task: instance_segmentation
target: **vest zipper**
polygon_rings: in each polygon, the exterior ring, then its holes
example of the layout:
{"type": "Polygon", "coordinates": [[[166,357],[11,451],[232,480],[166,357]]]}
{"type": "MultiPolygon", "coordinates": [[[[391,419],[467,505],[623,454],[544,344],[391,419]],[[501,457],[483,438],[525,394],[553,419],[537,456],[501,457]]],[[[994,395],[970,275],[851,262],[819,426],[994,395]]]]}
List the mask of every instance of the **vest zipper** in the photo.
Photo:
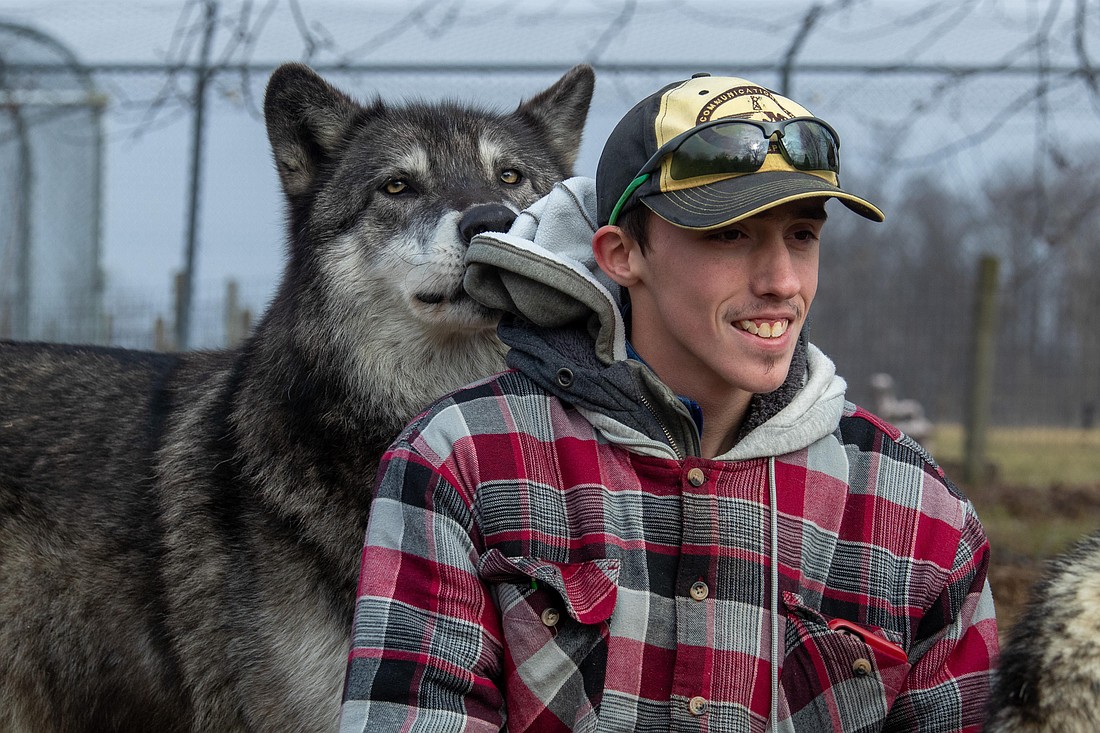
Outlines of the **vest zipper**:
{"type": "Polygon", "coordinates": [[[675,453],[678,459],[683,460],[685,455],[674,438],[672,434],[644,394],[639,394],[639,398],[642,403],[653,416],[664,434],[667,442],[675,453]]]}

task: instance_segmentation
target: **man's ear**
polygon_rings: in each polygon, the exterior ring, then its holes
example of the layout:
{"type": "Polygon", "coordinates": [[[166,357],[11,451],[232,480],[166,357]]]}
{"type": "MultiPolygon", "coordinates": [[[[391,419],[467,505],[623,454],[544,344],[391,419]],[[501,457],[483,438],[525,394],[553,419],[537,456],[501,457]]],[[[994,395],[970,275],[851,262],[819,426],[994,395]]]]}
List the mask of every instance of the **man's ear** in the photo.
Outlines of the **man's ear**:
{"type": "Polygon", "coordinates": [[[595,259],[600,268],[618,285],[628,288],[638,282],[641,251],[637,243],[620,227],[612,225],[605,225],[596,230],[592,239],[592,248],[595,259]]]}

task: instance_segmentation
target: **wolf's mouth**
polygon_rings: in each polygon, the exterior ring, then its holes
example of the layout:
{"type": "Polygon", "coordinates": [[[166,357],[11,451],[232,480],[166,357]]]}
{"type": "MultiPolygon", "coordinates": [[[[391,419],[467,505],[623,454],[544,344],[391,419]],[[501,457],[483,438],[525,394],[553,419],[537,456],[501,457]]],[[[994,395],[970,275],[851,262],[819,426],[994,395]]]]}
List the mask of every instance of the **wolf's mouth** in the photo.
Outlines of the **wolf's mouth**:
{"type": "Polygon", "coordinates": [[[465,291],[460,288],[450,293],[428,292],[418,293],[414,296],[416,300],[428,305],[438,305],[446,302],[454,304],[469,298],[465,291]]]}
{"type": "Polygon", "coordinates": [[[458,310],[469,309],[480,317],[493,320],[500,317],[499,311],[488,308],[475,300],[460,287],[451,293],[418,293],[414,296],[418,302],[430,306],[436,306],[446,304],[450,306],[459,306],[458,310]]]}
{"type": "Polygon", "coordinates": [[[500,319],[500,312],[489,308],[470,297],[464,289],[460,288],[451,293],[431,292],[422,292],[414,295],[414,300],[428,307],[422,315],[431,322],[449,323],[451,327],[476,328],[491,327],[500,319]]]}

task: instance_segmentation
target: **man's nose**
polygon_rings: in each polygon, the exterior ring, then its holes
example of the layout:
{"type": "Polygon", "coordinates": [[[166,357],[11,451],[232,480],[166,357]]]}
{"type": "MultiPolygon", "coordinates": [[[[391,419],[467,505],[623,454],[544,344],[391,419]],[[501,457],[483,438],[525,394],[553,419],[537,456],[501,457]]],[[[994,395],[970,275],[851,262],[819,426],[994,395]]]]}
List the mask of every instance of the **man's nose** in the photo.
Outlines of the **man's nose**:
{"type": "Polygon", "coordinates": [[[800,292],[801,281],[794,261],[794,257],[784,238],[778,234],[768,237],[759,244],[757,253],[755,253],[753,281],[757,296],[784,299],[792,298],[800,292]]]}

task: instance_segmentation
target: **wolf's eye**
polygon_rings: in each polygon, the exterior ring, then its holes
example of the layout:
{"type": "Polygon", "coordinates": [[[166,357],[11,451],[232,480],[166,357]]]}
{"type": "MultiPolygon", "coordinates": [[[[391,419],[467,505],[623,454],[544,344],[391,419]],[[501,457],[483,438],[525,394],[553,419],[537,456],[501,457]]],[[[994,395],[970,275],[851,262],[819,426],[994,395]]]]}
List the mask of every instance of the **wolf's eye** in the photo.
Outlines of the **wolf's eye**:
{"type": "Polygon", "coordinates": [[[386,193],[393,195],[397,195],[410,190],[407,182],[402,179],[390,179],[384,184],[383,189],[386,193]]]}
{"type": "Polygon", "coordinates": [[[502,182],[509,185],[514,185],[520,182],[522,179],[520,172],[511,168],[502,170],[499,177],[502,182]]]}

